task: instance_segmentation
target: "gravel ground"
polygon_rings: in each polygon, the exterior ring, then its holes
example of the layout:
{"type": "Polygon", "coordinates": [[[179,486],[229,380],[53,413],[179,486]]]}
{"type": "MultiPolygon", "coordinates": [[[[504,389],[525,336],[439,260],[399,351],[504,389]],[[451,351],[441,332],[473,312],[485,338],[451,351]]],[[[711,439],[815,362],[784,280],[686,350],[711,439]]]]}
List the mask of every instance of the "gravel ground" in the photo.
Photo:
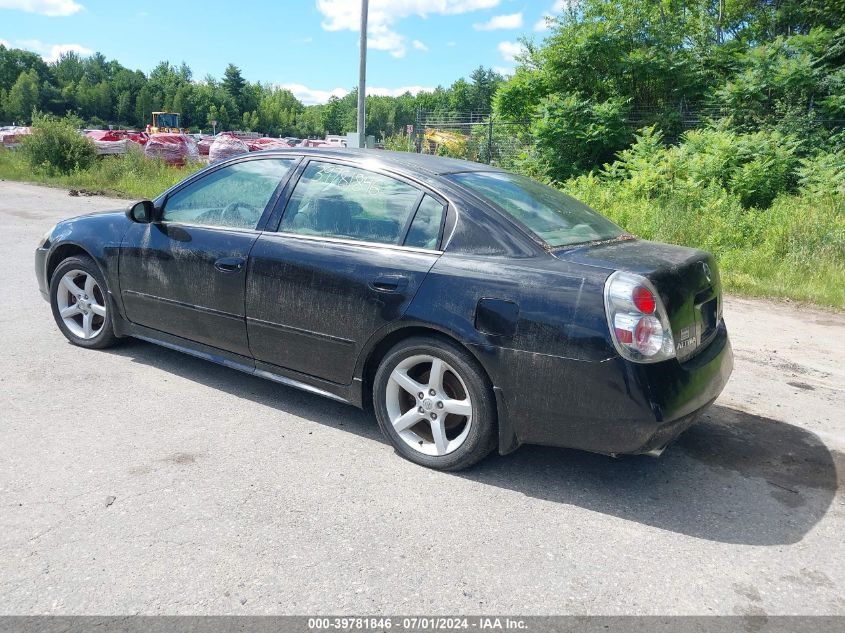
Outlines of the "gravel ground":
{"type": "Polygon", "coordinates": [[[659,458],[633,457],[614,459],[567,450],[526,447],[507,457],[494,456],[467,473],[442,475],[397,458],[369,414],[139,341],[103,353],[73,347],[60,335],[36,287],[32,257],[36,239],[56,220],[83,212],[124,205],[123,201],[68,196],[66,191],[0,181],[1,243],[8,274],[2,275],[0,325],[4,334],[0,375],[0,614],[310,614],[314,613],[727,614],[845,614],[845,505],[841,491],[845,470],[845,315],[793,304],[728,298],[725,311],[736,354],[736,370],[725,392],[705,418],[659,458]]]}

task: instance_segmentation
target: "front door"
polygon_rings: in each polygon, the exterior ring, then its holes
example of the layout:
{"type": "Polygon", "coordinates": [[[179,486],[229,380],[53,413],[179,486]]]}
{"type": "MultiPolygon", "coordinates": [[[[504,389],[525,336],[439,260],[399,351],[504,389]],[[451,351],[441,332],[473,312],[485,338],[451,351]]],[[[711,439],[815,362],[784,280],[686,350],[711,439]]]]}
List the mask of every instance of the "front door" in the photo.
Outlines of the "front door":
{"type": "Polygon", "coordinates": [[[244,308],[245,283],[249,253],[259,234],[257,230],[267,208],[275,202],[275,195],[295,164],[295,159],[261,158],[234,163],[210,172],[169,195],[164,204],[159,223],[133,224],[122,244],[119,268],[121,293],[127,318],[134,323],[237,354],[249,355],[244,308]]]}
{"type": "Polygon", "coordinates": [[[256,360],[341,384],[351,383],[355,364],[362,347],[378,329],[402,316],[437,257],[445,205],[441,200],[396,177],[340,164],[312,160],[306,167],[287,204],[278,232],[263,232],[252,249],[246,299],[247,326],[252,354],[256,360]]]}

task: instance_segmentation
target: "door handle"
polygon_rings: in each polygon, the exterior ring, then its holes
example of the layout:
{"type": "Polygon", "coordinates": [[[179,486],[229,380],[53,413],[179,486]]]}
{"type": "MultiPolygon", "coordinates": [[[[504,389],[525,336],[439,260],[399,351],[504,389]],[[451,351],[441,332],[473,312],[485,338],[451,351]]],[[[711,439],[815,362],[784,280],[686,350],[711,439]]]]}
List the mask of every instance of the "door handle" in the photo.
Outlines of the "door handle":
{"type": "Polygon", "coordinates": [[[226,257],[217,260],[214,264],[215,269],[221,272],[228,273],[237,272],[241,270],[245,263],[245,259],[240,257],[226,257]]]}
{"type": "Polygon", "coordinates": [[[378,292],[387,293],[395,293],[404,290],[408,284],[408,278],[401,275],[379,275],[372,279],[370,283],[370,287],[378,292]]]}

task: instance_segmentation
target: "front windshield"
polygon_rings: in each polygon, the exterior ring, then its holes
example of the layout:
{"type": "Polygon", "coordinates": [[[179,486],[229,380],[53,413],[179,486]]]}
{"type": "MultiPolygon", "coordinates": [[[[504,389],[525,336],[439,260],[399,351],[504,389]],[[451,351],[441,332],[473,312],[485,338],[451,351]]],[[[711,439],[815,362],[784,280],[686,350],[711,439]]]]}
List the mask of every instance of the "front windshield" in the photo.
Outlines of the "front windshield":
{"type": "Polygon", "coordinates": [[[179,127],[178,114],[172,113],[162,113],[157,115],[158,127],[166,127],[175,128],[179,127]]]}
{"type": "Polygon", "coordinates": [[[453,174],[450,178],[465,186],[486,200],[502,209],[551,247],[558,247],[616,238],[624,234],[623,230],[589,207],[570,196],[526,177],[505,172],[468,172],[453,174]]]}

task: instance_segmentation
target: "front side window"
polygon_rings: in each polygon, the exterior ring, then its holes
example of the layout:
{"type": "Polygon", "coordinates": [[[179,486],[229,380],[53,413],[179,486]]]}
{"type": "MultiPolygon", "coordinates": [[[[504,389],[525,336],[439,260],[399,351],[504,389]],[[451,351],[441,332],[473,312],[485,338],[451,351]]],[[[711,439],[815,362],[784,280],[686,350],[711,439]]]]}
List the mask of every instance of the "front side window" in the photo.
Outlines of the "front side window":
{"type": "Polygon", "coordinates": [[[286,176],[295,163],[293,159],[260,159],[233,164],[214,171],[176,192],[167,199],[162,216],[164,221],[216,226],[254,229],[282,178],[286,176]]]}
{"type": "Polygon", "coordinates": [[[315,161],[309,164],[298,182],[285,211],[279,231],[307,235],[336,237],[354,240],[390,244],[400,244],[406,223],[415,208],[420,192],[412,186],[388,176],[353,167],[315,161]]]}
{"type": "Polygon", "coordinates": [[[625,233],[622,229],[583,203],[557,190],[526,177],[504,172],[467,172],[454,174],[450,177],[494,205],[502,209],[551,247],[558,247],[616,238],[625,233]]]}

